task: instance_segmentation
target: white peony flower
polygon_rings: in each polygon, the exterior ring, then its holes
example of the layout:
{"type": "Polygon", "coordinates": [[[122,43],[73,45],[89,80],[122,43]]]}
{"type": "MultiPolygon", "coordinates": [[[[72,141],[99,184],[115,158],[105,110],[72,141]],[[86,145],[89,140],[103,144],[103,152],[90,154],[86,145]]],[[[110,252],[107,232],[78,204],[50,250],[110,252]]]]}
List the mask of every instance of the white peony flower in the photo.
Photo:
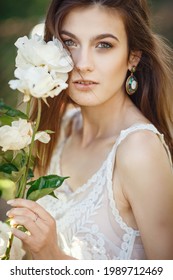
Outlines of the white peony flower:
{"type": "Polygon", "coordinates": [[[30,39],[26,36],[20,38],[16,41],[15,45],[18,49],[18,53],[16,59],[16,67],[20,68],[25,69],[31,66],[41,67],[46,65],[47,66],[49,71],[54,70],[59,73],[66,73],[72,70],[73,66],[73,63],[71,58],[67,50],[63,48],[63,47],[62,43],[58,40],[54,38],[53,41],[50,41],[46,43],[43,39],[43,37],[38,35],[35,35],[30,39]]]}
{"type": "MultiPolygon", "coordinates": [[[[9,237],[10,232],[11,230],[9,226],[7,224],[0,221],[0,256],[1,256],[5,253],[9,237]]],[[[14,237],[10,254],[10,260],[21,260],[25,254],[25,252],[22,247],[22,243],[18,238],[14,237]]]]}
{"type": "Polygon", "coordinates": [[[31,124],[26,121],[28,120],[19,119],[19,121],[13,121],[11,125],[12,126],[6,125],[0,127],[0,146],[1,146],[3,151],[12,150],[19,150],[24,148],[29,145],[31,141],[32,129],[31,124]]]}
{"type": "Polygon", "coordinates": [[[24,94],[23,102],[28,102],[32,96],[36,98],[41,98],[45,101],[46,97],[52,97],[57,96],[60,92],[68,87],[68,85],[66,82],[68,78],[68,72],[72,70],[73,66],[73,63],[69,53],[63,46],[61,42],[54,38],[53,40],[46,43],[41,36],[35,34],[30,40],[27,36],[22,37],[17,40],[15,44],[18,49],[16,60],[16,69],[14,74],[17,79],[16,80],[12,80],[8,83],[13,90],[17,89],[24,94]]]}
{"type": "Polygon", "coordinates": [[[43,39],[44,35],[45,25],[44,23],[40,23],[36,25],[35,25],[32,30],[30,34],[30,37],[34,37],[35,34],[36,36],[36,34],[42,37],[43,39]]]}
{"type": "MultiPolygon", "coordinates": [[[[2,147],[2,151],[13,150],[18,150],[22,149],[26,147],[31,143],[33,131],[31,124],[32,123],[27,122],[27,120],[21,119],[17,120],[19,121],[13,121],[11,125],[12,126],[6,125],[0,127],[0,146],[2,147]]],[[[44,143],[48,143],[50,139],[50,136],[45,132],[37,132],[35,138],[35,140],[39,139],[38,140],[44,143]],[[39,134],[41,133],[42,135],[39,134]]]]}
{"type": "Polygon", "coordinates": [[[47,133],[43,131],[39,131],[41,132],[37,132],[35,136],[35,140],[37,140],[41,142],[46,144],[47,143],[50,141],[50,135],[47,133]]]}
{"type": "Polygon", "coordinates": [[[42,98],[44,99],[48,97],[48,96],[52,97],[57,96],[60,92],[68,87],[66,81],[68,77],[67,73],[62,73],[56,74],[56,72],[54,71],[48,72],[48,70],[47,66],[41,67],[35,67],[31,66],[30,68],[26,69],[17,68],[15,71],[15,77],[19,79],[17,80],[12,80],[8,83],[12,89],[17,89],[23,93],[24,95],[24,102],[28,102],[30,100],[31,96],[38,98],[42,98]]]}

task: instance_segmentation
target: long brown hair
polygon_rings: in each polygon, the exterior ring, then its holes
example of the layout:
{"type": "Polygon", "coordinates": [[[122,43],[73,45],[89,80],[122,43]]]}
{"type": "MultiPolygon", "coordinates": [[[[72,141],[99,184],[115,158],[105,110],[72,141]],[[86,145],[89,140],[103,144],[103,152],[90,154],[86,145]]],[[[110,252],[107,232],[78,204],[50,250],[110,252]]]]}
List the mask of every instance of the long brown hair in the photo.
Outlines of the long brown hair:
{"type": "MultiPolygon", "coordinates": [[[[170,149],[173,158],[173,143],[171,133],[171,128],[173,121],[171,108],[173,84],[172,58],[173,52],[164,39],[152,31],[150,19],[150,13],[147,2],[146,0],[53,0],[49,8],[45,24],[45,40],[48,41],[54,36],[60,39],[59,32],[64,16],[73,8],[83,6],[83,7],[96,4],[103,5],[107,7],[114,8],[120,12],[124,22],[128,40],[129,53],[132,51],[139,50],[142,52],[142,56],[136,72],[135,74],[138,80],[139,86],[137,92],[131,96],[131,98],[135,105],[139,108],[146,118],[150,120],[165,137],[165,140],[170,149]]],[[[48,98],[49,108],[43,102],[40,126],[41,131],[48,128],[56,132],[52,135],[50,143],[46,145],[44,144],[38,143],[38,151],[39,155],[38,166],[41,171],[41,165],[45,172],[49,164],[56,143],[58,138],[62,117],[70,100],[70,99],[64,91],[54,99],[48,98]]],[[[36,115],[37,106],[34,106],[33,117],[36,115]]]]}

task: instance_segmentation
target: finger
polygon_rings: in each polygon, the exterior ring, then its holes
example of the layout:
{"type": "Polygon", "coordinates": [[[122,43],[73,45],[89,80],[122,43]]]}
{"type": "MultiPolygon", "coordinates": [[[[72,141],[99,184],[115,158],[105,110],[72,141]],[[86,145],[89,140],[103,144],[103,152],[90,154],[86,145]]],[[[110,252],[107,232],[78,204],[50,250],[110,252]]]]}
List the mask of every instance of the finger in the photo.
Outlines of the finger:
{"type": "Polygon", "coordinates": [[[14,207],[26,208],[38,214],[40,218],[46,221],[47,221],[51,218],[53,217],[41,206],[37,203],[33,201],[19,198],[17,199],[11,200],[6,203],[10,204],[13,208],[14,207]]]}
{"type": "Polygon", "coordinates": [[[26,246],[28,247],[29,251],[33,251],[36,250],[40,251],[36,248],[38,248],[39,241],[41,240],[41,236],[40,235],[36,238],[32,238],[34,237],[31,235],[29,235],[21,231],[16,228],[12,228],[12,232],[14,236],[20,239],[25,245],[26,246]]]}
{"type": "Polygon", "coordinates": [[[48,225],[42,224],[43,228],[44,227],[46,228],[43,230],[38,227],[38,223],[42,223],[42,220],[38,218],[39,219],[35,222],[28,218],[27,220],[26,218],[21,216],[17,216],[12,221],[15,225],[18,224],[25,226],[28,229],[29,233],[25,233],[16,228],[12,228],[12,233],[23,242],[25,243],[25,245],[29,247],[29,250],[34,251],[32,252],[37,251],[39,252],[39,248],[42,248],[45,243],[45,240],[47,243],[47,232],[49,232],[49,228],[48,225]]]}
{"type": "Polygon", "coordinates": [[[5,214],[10,218],[12,218],[16,216],[23,216],[31,218],[33,221],[37,219],[35,218],[38,218],[38,214],[35,213],[27,208],[12,208],[5,214]]]}
{"type": "Polygon", "coordinates": [[[39,226],[38,227],[38,223],[34,222],[34,220],[30,219],[32,218],[21,216],[15,216],[10,222],[11,226],[14,227],[18,225],[22,225],[23,226],[29,231],[31,235],[36,236],[40,234],[42,232],[39,226]]]}
{"type": "Polygon", "coordinates": [[[25,243],[28,244],[30,239],[30,235],[27,234],[22,231],[17,229],[18,228],[12,228],[12,230],[11,230],[14,235],[15,236],[21,240],[25,243]]]}
{"type": "Polygon", "coordinates": [[[26,208],[15,208],[11,210],[10,211],[11,214],[7,214],[10,215],[12,217],[11,224],[12,225],[17,225],[19,224],[25,226],[26,229],[33,235],[35,235],[35,226],[37,226],[41,231],[42,232],[46,231],[48,226],[46,222],[40,218],[38,214],[31,211],[30,210],[30,215],[24,215],[26,208]]]}

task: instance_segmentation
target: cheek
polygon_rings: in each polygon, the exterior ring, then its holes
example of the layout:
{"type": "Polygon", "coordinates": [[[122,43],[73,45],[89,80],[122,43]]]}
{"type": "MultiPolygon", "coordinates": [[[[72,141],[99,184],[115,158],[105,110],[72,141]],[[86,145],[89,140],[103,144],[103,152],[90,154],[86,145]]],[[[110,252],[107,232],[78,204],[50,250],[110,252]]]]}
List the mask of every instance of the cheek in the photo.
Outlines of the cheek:
{"type": "Polygon", "coordinates": [[[104,76],[108,78],[107,79],[111,82],[112,78],[115,80],[116,79],[120,81],[124,82],[128,69],[128,67],[127,63],[120,61],[116,60],[114,64],[112,65],[112,60],[110,63],[108,61],[107,64],[104,64],[103,73],[104,76]],[[113,66],[111,68],[110,65],[111,65],[113,66]]]}
{"type": "Polygon", "coordinates": [[[123,58],[123,59],[118,58],[114,58],[114,64],[111,62],[113,62],[113,58],[111,61],[107,61],[104,65],[104,67],[102,67],[103,71],[101,75],[103,78],[103,87],[105,90],[110,91],[110,94],[114,93],[113,94],[123,88],[124,88],[124,85],[128,69],[127,61],[123,58]],[[111,64],[111,68],[110,66],[111,64]]]}
{"type": "Polygon", "coordinates": [[[126,52],[117,52],[113,55],[105,57],[107,58],[103,61],[102,61],[100,69],[102,69],[104,73],[109,73],[110,77],[112,75],[122,75],[126,76],[126,74],[128,70],[128,58],[126,54],[126,52]],[[104,64],[104,68],[103,66],[104,64]]]}

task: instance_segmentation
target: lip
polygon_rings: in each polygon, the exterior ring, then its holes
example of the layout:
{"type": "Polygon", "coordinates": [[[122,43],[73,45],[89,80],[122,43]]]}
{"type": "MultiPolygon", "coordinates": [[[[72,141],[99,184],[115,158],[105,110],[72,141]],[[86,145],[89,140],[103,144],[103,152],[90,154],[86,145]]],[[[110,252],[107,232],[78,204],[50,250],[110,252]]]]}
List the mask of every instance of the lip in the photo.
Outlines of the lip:
{"type": "Polygon", "coordinates": [[[94,81],[90,80],[78,79],[80,80],[74,80],[73,83],[74,84],[76,89],[82,90],[85,91],[93,89],[97,84],[98,86],[98,83],[94,81]]]}

